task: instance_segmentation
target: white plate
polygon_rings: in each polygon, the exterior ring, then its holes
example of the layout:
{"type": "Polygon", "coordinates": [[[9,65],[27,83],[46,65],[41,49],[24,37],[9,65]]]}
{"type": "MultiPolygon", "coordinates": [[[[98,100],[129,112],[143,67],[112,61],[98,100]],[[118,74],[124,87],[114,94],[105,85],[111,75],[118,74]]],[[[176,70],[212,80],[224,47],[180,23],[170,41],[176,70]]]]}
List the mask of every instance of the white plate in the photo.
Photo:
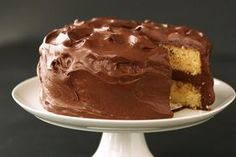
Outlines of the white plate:
{"type": "Polygon", "coordinates": [[[172,130],[184,128],[196,125],[204,122],[208,120],[228,106],[235,98],[235,92],[232,87],[222,81],[214,78],[214,88],[216,96],[216,99],[214,103],[211,107],[212,111],[205,111],[188,109],[184,109],[175,113],[174,118],[166,119],[142,120],[116,120],[96,119],[75,117],[60,115],[49,112],[43,109],[39,101],[39,90],[40,86],[39,81],[37,77],[33,77],[22,82],[15,87],[12,92],[12,95],[14,99],[20,106],[40,119],[51,124],[63,127],[80,130],[84,130],[101,132],[108,131],[127,131],[134,132],[132,131],[143,132],[155,132],[172,130]]]}

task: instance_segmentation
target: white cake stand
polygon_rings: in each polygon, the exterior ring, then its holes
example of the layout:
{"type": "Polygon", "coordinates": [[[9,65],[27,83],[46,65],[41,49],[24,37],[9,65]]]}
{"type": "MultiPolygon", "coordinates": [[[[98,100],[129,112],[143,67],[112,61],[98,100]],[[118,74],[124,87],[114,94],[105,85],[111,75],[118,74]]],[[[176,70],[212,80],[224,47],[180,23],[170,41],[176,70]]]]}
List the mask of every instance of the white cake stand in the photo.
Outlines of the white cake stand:
{"type": "Polygon", "coordinates": [[[54,114],[47,111],[43,109],[39,101],[39,81],[35,76],[22,82],[15,87],[12,92],[12,95],[15,101],[23,108],[27,111],[31,113],[41,120],[48,123],[62,127],[79,130],[92,131],[99,132],[103,132],[100,144],[98,148],[93,157],[151,157],[153,156],[149,150],[145,140],[144,133],[151,132],[157,132],[181,129],[197,125],[202,123],[210,119],[215,115],[220,112],[230,104],[234,100],[235,96],[235,91],[227,84],[222,81],[215,79],[214,80],[215,83],[214,88],[216,94],[216,98],[215,102],[211,107],[212,111],[206,111],[186,109],[179,111],[174,114],[174,118],[168,119],[144,120],[114,120],[96,119],[73,117],[54,114]]]}

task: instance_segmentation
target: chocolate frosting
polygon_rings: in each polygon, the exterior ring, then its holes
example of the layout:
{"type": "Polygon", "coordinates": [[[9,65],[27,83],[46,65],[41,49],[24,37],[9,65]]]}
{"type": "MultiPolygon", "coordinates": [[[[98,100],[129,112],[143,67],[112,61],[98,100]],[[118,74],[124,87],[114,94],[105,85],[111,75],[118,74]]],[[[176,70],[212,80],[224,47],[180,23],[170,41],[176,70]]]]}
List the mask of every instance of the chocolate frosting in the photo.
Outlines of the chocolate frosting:
{"type": "Polygon", "coordinates": [[[165,49],[159,46],[142,33],[136,30],[138,23],[132,21],[128,21],[111,18],[96,18],[89,21],[76,21],[72,24],[60,29],[55,30],[46,36],[43,43],[40,48],[40,60],[38,66],[38,74],[41,80],[42,90],[41,100],[45,108],[50,111],[61,114],[76,116],[95,118],[120,119],[143,119],[166,118],[173,116],[169,104],[169,96],[171,81],[171,70],[169,66],[168,54],[165,49]]]}
{"type": "MultiPolygon", "coordinates": [[[[201,32],[181,26],[180,27],[156,23],[149,21],[145,21],[141,23],[113,18],[94,18],[88,21],[83,21],[75,20],[74,23],[53,31],[48,34],[44,39],[43,43],[40,47],[40,58],[37,72],[41,82],[41,99],[42,103],[47,110],[57,113],[67,115],[94,118],[119,119],[145,119],[168,118],[173,116],[169,104],[169,97],[171,82],[171,71],[169,63],[167,51],[160,45],[170,43],[179,46],[193,47],[199,50],[202,54],[203,61],[207,59],[211,47],[207,39],[201,32]]],[[[209,67],[203,67],[203,72],[210,74],[209,67]]],[[[210,85],[212,80],[210,78],[210,85]]]]}

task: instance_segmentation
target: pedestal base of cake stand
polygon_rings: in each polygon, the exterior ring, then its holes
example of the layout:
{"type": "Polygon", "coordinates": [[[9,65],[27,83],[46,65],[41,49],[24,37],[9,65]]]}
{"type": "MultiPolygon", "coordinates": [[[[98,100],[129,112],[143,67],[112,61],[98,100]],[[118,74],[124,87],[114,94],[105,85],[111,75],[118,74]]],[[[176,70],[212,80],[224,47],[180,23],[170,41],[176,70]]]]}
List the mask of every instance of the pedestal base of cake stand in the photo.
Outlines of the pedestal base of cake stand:
{"type": "Polygon", "coordinates": [[[148,147],[145,138],[144,133],[155,132],[161,132],[173,130],[176,130],[193,126],[200,124],[212,118],[211,116],[207,118],[196,121],[184,121],[180,123],[177,121],[171,119],[153,120],[115,120],[95,119],[83,118],[71,117],[53,114],[46,111],[50,116],[43,116],[36,115],[37,118],[41,120],[50,124],[62,127],[71,129],[88,131],[95,132],[102,132],[102,135],[100,143],[96,151],[92,157],[153,157],[153,156],[148,147]],[[56,116],[56,118],[52,118],[51,116],[56,116]]]}
{"type": "Polygon", "coordinates": [[[144,133],[103,133],[102,136],[99,146],[93,157],[153,157],[147,145],[145,140],[144,133]]]}
{"type": "Polygon", "coordinates": [[[80,130],[99,132],[103,132],[100,144],[98,148],[93,157],[150,157],[154,156],[150,153],[144,137],[144,133],[153,132],[159,132],[164,131],[175,130],[190,127],[204,122],[208,120],[220,112],[228,106],[235,98],[235,92],[232,87],[220,80],[214,79],[214,90],[216,95],[216,99],[214,103],[211,107],[211,111],[204,111],[198,110],[184,109],[175,113],[173,118],[167,119],[139,120],[117,120],[97,119],[74,117],[67,116],[51,113],[43,109],[42,105],[40,104],[39,97],[40,86],[38,78],[35,77],[22,82],[15,87],[12,92],[13,99],[23,108],[27,111],[35,116],[41,120],[54,125],[66,128],[80,130]]]}

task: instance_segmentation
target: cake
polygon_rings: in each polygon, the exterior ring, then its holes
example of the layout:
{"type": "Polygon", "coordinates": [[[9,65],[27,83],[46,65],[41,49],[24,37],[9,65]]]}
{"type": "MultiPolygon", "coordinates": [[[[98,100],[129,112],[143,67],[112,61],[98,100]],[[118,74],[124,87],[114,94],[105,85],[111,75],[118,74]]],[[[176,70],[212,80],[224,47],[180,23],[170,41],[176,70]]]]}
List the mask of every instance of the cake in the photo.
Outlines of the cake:
{"type": "Polygon", "coordinates": [[[103,18],[96,18],[86,21],[82,21],[76,20],[71,24],[51,32],[45,37],[40,48],[40,57],[37,70],[41,85],[40,100],[44,108],[49,111],[58,114],[91,118],[116,119],[154,119],[169,118],[173,117],[172,104],[176,104],[190,108],[207,110],[209,105],[214,102],[213,79],[211,75],[209,60],[211,50],[211,46],[208,40],[201,32],[182,26],[177,26],[162,24],[150,21],[138,22],[125,20],[114,18],[105,17],[103,18]]]}

